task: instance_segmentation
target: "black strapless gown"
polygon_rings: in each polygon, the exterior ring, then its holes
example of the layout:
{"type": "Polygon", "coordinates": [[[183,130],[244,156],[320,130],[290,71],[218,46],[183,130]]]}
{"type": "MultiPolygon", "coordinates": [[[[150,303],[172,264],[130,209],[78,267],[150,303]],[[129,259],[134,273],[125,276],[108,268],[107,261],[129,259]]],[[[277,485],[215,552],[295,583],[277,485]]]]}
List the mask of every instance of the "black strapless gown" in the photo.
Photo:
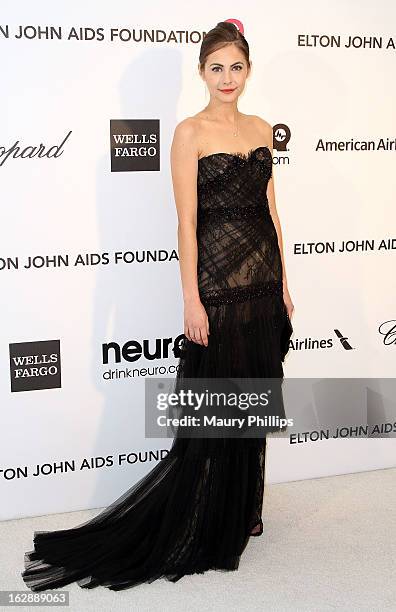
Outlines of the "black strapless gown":
{"type": "MultiPolygon", "coordinates": [[[[102,585],[113,590],[121,590],[144,582],[149,583],[161,577],[175,582],[185,575],[210,570],[236,570],[252,530],[258,526],[261,533],[266,438],[183,438],[176,435],[168,454],[145,476],[94,518],[73,528],[63,530],[34,532],[34,550],[25,553],[23,579],[26,585],[34,591],[64,587],[75,580],[83,589],[102,585]]],[[[283,301],[281,261],[276,231],[269,210],[266,191],[272,172],[272,157],[268,147],[261,146],[246,153],[217,153],[201,158],[198,163],[197,192],[198,196],[197,227],[199,292],[209,318],[210,333],[208,347],[184,339],[175,386],[188,377],[283,377],[282,365],[293,329],[283,301]]]]}

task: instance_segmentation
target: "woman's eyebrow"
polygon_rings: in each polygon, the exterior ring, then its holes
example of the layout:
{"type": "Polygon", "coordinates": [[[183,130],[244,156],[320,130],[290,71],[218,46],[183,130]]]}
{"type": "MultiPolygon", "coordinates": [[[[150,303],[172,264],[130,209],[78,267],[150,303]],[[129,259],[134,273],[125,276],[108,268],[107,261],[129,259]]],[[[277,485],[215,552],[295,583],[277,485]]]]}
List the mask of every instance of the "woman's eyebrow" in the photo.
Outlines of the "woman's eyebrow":
{"type": "MultiPolygon", "coordinates": [[[[210,66],[214,65],[218,65],[223,67],[224,65],[220,63],[216,62],[211,64],[210,65],[210,66]]],[[[230,65],[233,66],[237,64],[243,64],[243,62],[241,61],[237,61],[239,62],[236,62],[230,65]]]]}

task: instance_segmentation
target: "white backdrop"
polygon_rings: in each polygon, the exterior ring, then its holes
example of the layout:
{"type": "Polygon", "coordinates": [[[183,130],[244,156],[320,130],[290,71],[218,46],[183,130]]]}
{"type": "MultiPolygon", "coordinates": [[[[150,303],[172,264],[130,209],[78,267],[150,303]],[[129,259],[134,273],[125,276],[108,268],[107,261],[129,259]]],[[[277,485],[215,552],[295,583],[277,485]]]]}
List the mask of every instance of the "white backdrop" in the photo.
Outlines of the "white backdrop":
{"type": "MultiPolygon", "coordinates": [[[[183,331],[183,308],[177,252],[177,217],[173,199],[169,153],[174,127],[180,120],[201,110],[209,100],[196,68],[203,34],[223,19],[240,19],[251,50],[253,72],[238,106],[242,112],[260,115],[274,126],[274,169],[276,200],[282,226],[289,287],[295,307],[293,344],[285,363],[286,377],[395,377],[395,341],[383,333],[395,323],[395,127],[395,6],[383,0],[375,8],[371,1],[285,1],[278,5],[255,0],[242,3],[204,0],[191,12],[181,0],[138,5],[122,0],[115,3],[87,2],[24,2],[3,7],[0,28],[2,71],[0,166],[1,182],[1,346],[0,403],[3,421],[0,460],[1,519],[105,506],[150,470],[170,446],[172,440],[144,438],[144,379],[153,375],[174,376],[175,355],[116,361],[111,350],[109,364],[103,362],[102,346],[107,343],[146,342],[154,352],[156,339],[177,338],[183,331]],[[159,121],[158,170],[138,170],[112,171],[110,156],[110,120],[124,121],[128,128],[154,120],[159,121]],[[59,384],[51,389],[52,374],[35,376],[26,360],[21,391],[12,385],[18,355],[54,353],[59,384]],[[58,157],[18,157],[5,153],[12,147],[57,147],[65,140],[58,157]],[[372,241],[375,249],[338,252],[344,241],[372,241]],[[105,373],[136,368],[129,378],[109,378],[105,373]],[[88,41],[68,37],[72,28],[85,30],[88,41]],[[307,340],[327,340],[327,348],[308,348],[307,340]],[[60,40],[35,29],[61,28],[60,40]],[[346,351],[335,334],[337,328],[354,348],[346,351]],[[320,244],[335,244],[335,252],[320,252],[320,244]],[[389,249],[377,249],[381,240],[394,240],[389,249]],[[79,254],[86,258],[85,264],[74,265],[79,254]],[[148,251],[158,258],[149,262],[148,251]]],[[[273,438],[267,450],[267,482],[278,482],[394,466],[396,451],[395,439],[349,439],[290,445],[287,439],[273,438]]]]}

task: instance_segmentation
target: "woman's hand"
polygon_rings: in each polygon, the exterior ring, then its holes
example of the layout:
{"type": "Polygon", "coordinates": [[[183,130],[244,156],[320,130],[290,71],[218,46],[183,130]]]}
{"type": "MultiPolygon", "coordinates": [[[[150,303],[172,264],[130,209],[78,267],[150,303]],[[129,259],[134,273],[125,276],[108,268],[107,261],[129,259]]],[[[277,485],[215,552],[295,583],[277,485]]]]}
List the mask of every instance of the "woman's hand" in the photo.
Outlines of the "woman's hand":
{"type": "Polygon", "coordinates": [[[209,323],[206,311],[200,300],[196,299],[191,301],[185,301],[184,308],[184,334],[189,340],[208,347],[209,323]]]}
{"type": "Polygon", "coordinates": [[[285,304],[290,320],[294,311],[294,306],[293,304],[288,290],[287,283],[283,283],[283,298],[285,304]]]}

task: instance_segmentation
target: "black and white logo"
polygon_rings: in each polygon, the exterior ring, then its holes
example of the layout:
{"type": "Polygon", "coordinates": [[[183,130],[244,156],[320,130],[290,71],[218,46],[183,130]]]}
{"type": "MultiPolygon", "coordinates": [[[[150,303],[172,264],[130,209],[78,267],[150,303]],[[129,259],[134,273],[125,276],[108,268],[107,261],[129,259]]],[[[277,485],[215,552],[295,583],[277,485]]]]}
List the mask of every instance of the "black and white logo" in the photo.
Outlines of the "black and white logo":
{"type": "Polygon", "coordinates": [[[60,339],[43,341],[13,343],[9,345],[11,389],[12,392],[37,390],[42,389],[61,388],[61,382],[60,339]]]}
{"type": "Polygon", "coordinates": [[[111,119],[110,124],[111,168],[111,172],[148,171],[160,171],[160,144],[159,123],[159,119],[135,120],[119,120],[111,119]]]}

